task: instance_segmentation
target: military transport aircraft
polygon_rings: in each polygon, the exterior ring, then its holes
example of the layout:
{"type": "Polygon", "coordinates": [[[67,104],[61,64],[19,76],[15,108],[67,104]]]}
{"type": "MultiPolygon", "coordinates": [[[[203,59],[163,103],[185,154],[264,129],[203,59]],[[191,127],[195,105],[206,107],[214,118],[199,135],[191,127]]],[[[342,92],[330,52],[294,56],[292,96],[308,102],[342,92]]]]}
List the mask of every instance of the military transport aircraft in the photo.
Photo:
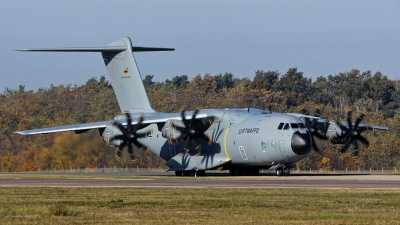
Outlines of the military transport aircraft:
{"type": "MultiPolygon", "coordinates": [[[[187,111],[184,106],[179,113],[163,113],[157,112],[151,107],[132,52],[151,51],[173,51],[173,48],[161,48],[139,47],[132,46],[130,38],[126,37],[103,47],[26,49],[18,51],[57,52],[100,52],[107,68],[111,82],[119,104],[122,114],[115,117],[113,121],[106,121],[14,132],[23,135],[42,134],[67,131],[73,131],[77,134],[83,133],[92,129],[97,129],[107,145],[116,147],[116,159],[120,159],[123,148],[127,146],[132,162],[137,162],[132,145],[144,150],[150,151],[164,159],[170,171],[175,171],[177,176],[187,175],[196,170],[198,175],[204,175],[205,170],[223,169],[229,170],[231,175],[259,175],[259,169],[275,169],[277,176],[289,175],[294,163],[305,157],[313,148],[318,151],[314,141],[314,137],[328,140],[338,144],[344,144],[341,152],[345,151],[353,144],[355,158],[358,153],[358,140],[369,146],[368,140],[361,136],[360,132],[369,129],[389,130],[385,127],[368,125],[360,123],[365,113],[361,114],[353,124],[351,120],[351,110],[349,110],[347,122],[336,121],[321,118],[317,115],[311,117],[304,108],[302,114],[285,114],[252,108],[218,109],[203,109],[199,107],[193,111],[187,111]]],[[[319,114],[319,106],[316,113],[319,114]]]]}

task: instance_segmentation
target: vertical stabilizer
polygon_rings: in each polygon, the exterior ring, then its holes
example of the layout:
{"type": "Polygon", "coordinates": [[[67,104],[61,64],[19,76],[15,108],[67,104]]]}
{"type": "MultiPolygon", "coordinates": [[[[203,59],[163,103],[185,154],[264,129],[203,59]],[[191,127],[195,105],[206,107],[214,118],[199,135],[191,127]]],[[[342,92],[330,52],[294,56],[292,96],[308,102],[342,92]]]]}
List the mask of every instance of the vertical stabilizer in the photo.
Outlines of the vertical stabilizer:
{"type": "Polygon", "coordinates": [[[122,113],[123,112],[128,110],[132,113],[139,113],[143,112],[145,113],[156,112],[151,106],[149,101],[135,60],[132,52],[157,51],[172,51],[176,49],[170,48],[136,47],[137,46],[132,46],[131,41],[127,36],[123,38],[103,47],[91,47],[69,48],[51,48],[29,49],[18,50],[21,51],[55,52],[101,52],[110,77],[111,82],[119,104],[122,113]]]}
{"type": "Polygon", "coordinates": [[[101,52],[108,71],[109,76],[121,110],[122,112],[128,110],[133,113],[136,112],[156,112],[152,109],[142,82],[142,79],[132,52],[131,40],[127,37],[125,37],[108,45],[108,46],[119,47],[126,47],[126,50],[119,52],[101,52]]]}

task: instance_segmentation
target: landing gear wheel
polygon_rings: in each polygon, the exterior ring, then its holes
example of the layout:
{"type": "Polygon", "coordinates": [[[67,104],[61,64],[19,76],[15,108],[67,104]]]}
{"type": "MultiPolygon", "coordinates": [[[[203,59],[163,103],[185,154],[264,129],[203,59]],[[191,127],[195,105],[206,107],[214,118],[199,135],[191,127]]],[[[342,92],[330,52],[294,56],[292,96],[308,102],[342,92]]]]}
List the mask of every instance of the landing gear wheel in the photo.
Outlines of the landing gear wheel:
{"type": "Polygon", "coordinates": [[[205,170],[198,170],[197,173],[198,176],[205,176],[205,170]]]}
{"type": "Polygon", "coordinates": [[[184,171],[175,171],[175,175],[178,176],[182,176],[184,174],[182,172],[184,171]]]}
{"type": "Polygon", "coordinates": [[[243,169],[238,169],[237,171],[237,175],[240,176],[244,176],[245,172],[243,169]]]}
{"type": "Polygon", "coordinates": [[[231,176],[236,176],[236,170],[234,169],[230,169],[229,172],[231,176]]]}
{"type": "Polygon", "coordinates": [[[281,168],[277,168],[276,171],[277,176],[279,177],[283,175],[283,169],[281,168]]]}
{"type": "Polygon", "coordinates": [[[182,171],[183,176],[190,176],[190,171],[182,171]]]}
{"type": "Polygon", "coordinates": [[[290,169],[287,167],[283,169],[283,175],[286,176],[290,176],[290,169]]]}

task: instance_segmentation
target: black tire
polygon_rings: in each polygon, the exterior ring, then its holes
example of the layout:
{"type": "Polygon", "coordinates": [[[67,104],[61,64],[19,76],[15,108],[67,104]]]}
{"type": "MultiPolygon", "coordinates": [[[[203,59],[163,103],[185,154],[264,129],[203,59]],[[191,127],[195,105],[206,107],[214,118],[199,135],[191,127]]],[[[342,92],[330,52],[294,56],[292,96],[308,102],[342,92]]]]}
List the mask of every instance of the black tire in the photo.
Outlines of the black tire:
{"type": "Polygon", "coordinates": [[[284,167],[283,174],[285,176],[290,176],[290,170],[287,166],[285,169],[284,167]]]}
{"type": "Polygon", "coordinates": [[[229,172],[231,176],[236,176],[237,174],[236,175],[236,170],[234,169],[230,169],[229,172]]]}
{"type": "Polygon", "coordinates": [[[190,172],[192,171],[182,171],[183,176],[190,176],[190,172]]]}
{"type": "Polygon", "coordinates": [[[282,168],[278,168],[277,170],[276,168],[276,173],[278,177],[279,177],[283,175],[283,171],[282,168]]]}
{"type": "Polygon", "coordinates": [[[175,175],[178,176],[182,176],[184,174],[182,172],[184,171],[175,171],[175,175]]]}
{"type": "Polygon", "coordinates": [[[243,169],[238,169],[237,171],[237,175],[240,176],[244,176],[245,172],[243,169]]]}

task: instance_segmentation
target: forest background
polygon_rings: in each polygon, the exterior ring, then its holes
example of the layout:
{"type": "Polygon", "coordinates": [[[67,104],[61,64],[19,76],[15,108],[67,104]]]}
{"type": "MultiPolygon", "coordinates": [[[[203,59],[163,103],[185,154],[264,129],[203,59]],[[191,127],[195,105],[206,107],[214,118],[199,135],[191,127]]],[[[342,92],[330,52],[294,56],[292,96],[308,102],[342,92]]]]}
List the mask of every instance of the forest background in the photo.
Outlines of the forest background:
{"type": "MultiPolygon", "coordinates": [[[[200,105],[204,108],[238,108],[247,107],[263,109],[271,108],[276,112],[298,112],[298,106],[305,106],[312,115],[315,111],[315,105],[319,103],[322,107],[321,117],[330,117],[344,120],[346,108],[354,107],[353,120],[364,110],[370,114],[361,122],[370,124],[390,127],[391,131],[368,131],[361,133],[371,142],[371,148],[360,145],[360,157],[354,164],[351,159],[351,147],[347,154],[337,154],[342,145],[334,145],[326,141],[316,141],[321,150],[318,154],[314,151],[296,164],[299,169],[310,170],[337,170],[348,169],[374,170],[400,168],[400,80],[391,80],[379,72],[373,73],[369,71],[361,72],[356,69],[324,77],[320,76],[313,83],[311,78],[304,77],[303,73],[291,67],[285,74],[275,71],[256,71],[253,79],[247,78],[240,79],[229,73],[213,75],[198,75],[189,81],[186,75],[176,76],[163,82],[153,82],[154,75],[148,75],[142,80],[152,106],[158,112],[177,112],[185,104],[190,111],[200,105]]],[[[105,145],[97,130],[93,130],[79,135],[72,132],[24,136],[13,133],[14,131],[108,120],[121,113],[111,85],[103,75],[99,78],[90,78],[85,85],[63,85],[40,88],[36,91],[28,90],[21,84],[17,90],[6,88],[0,96],[0,171],[4,172],[105,167],[118,167],[165,168],[164,161],[154,154],[135,149],[135,153],[139,155],[140,161],[135,164],[130,163],[126,154],[120,162],[115,160],[114,149],[105,145]]]]}

